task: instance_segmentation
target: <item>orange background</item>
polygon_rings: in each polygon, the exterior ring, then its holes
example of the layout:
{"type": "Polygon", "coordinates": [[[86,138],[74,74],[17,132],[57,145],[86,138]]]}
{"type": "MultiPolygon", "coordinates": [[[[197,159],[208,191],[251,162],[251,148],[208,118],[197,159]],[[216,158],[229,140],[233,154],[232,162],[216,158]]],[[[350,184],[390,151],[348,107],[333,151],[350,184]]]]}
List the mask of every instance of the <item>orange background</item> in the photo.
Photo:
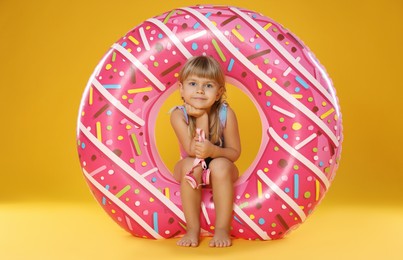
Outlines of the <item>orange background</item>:
{"type": "MultiPolygon", "coordinates": [[[[2,0],[0,4],[0,84],[2,92],[0,106],[1,116],[0,135],[1,139],[0,234],[0,259],[43,259],[42,247],[35,243],[49,243],[56,230],[72,219],[80,226],[80,215],[89,221],[75,229],[77,234],[89,232],[97,234],[103,230],[102,236],[118,239],[127,235],[106,218],[92,197],[82,175],[76,150],[76,124],[81,96],[91,73],[109,47],[129,30],[149,18],[178,7],[207,3],[216,3],[238,6],[257,11],[276,20],[302,39],[326,68],[334,83],[340,102],[344,128],[343,149],[340,166],[333,184],[322,204],[304,227],[290,235],[290,239],[260,245],[238,242],[243,250],[248,247],[257,254],[272,255],[276,249],[291,250],[293,245],[303,252],[302,244],[309,248],[308,239],[313,236],[315,243],[338,241],[341,248],[354,250],[347,245],[357,241],[357,235],[362,239],[371,237],[375,239],[356,245],[366,252],[368,259],[388,250],[394,252],[388,259],[403,259],[403,253],[394,246],[403,240],[403,169],[402,106],[403,86],[401,77],[403,54],[403,4],[402,0],[370,1],[347,0],[333,1],[314,0],[308,1],[247,1],[243,0],[219,1],[94,1],[22,1],[2,0]],[[32,254],[24,258],[18,248],[18,241],[28,234],[32,235],[32,254]],[[85,209],[93,211],[72,214],[70,210],[85,209]],[[25,229],[35,225],[37,237],[25,229]],[[377,242],[376,238],[381,234],[388,242],[377,242]],[[41,225],[48,228],[53,225],[56,229],[41,231],[41,225]],[[59,213],[57,224],[51,216],[59,213]],[[333,233],[324,234],[317,229],[326,230],[333,233]],[[22,229],[21,221],[28,221],[22,229]],[[3,245],[11,249],[3,250],[3,245]],[[288,245],[287,249],[279,245],[288,245]]],[[[124,247],[152,247],[155,243],[140,239],[124,243],[124,247]]],[[[173,242],[162,251],[167,259],[172,251],[182,256],[173,242]]],[[[68,252],[68,248],[54,246],[51,256],[68,252]]],[[[73,233],[66,241],[78,243],[73,233]]],[[[239,252],[235,245],[229,252],[239,252]]],[[[68,256],[80,258],[80,253],[68,256]]],[[[342,252],[337,252],[337,257],[343,257],[342,252]]],[[[66,240],[60,239],[59,246],[66,240]]],[[[93,253],[98,251],[94,245],[93,253]]],[[[318,251],[324,255],[329,252],[318,251]]]]}

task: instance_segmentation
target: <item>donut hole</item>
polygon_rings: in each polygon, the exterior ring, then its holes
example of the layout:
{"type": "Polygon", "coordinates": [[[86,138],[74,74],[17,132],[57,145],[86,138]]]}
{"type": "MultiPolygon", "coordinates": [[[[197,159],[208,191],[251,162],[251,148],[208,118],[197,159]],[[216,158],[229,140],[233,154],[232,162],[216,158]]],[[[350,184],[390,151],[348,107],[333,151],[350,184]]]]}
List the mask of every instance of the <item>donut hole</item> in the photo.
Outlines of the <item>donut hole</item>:
{"type": "MultiPolygon", "coordinates": [[[[242,176],[252,164],[256,158],[261,144],[262,130],[262,125],[260,117],[255,105],[245,92],[239,88],[227,82],[227,100],[231,108],[235,111],[238,121],[242,150],[241,157],[235,162],[242,176]]],[[[155,141],[158,154],[154,155],[154,157],[160,156],[155,160],[162,162],[169,173],[172,174],[175,165],[180,158],[179,144],[170,123],[170,116],[169,111],[175,106],[183,104],[178,90],[174,90],[163,102],[160,107],[156,117],[155,130],[155,141]]]]}

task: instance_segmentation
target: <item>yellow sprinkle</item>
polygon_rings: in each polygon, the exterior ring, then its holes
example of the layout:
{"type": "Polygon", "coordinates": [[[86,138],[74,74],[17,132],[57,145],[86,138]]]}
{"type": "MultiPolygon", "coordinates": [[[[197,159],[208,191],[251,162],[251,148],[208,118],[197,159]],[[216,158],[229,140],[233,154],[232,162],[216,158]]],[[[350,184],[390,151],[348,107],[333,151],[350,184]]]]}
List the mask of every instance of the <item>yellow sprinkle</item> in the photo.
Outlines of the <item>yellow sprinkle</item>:
{"type": "Polygon", "coordinates": [[[154,202],[154,198],[151,197],[149,200],[150,202],[154,202]]]}
{"type": "Polygon", "coordinates": [[[128,94],[133,94],[138,93],[151,91],[152,89],[152,87],[150,86],[148,87],[141,88],[135,89],[130,89],[126,92],[128,92],[128,94]]]}
{"type": "Polygon", "coordinates": [[[105,67],[106,70],[110,70],[112,67],[112,65],[111,64],[107,64],[105,67]]]}
{"type": "Polygon", "coordinates": [[[255,216],[252,214],[249,216],[251,220],[255,219],[255,216]]]}
{"type": "Polygon", "coordinates": [[[93,103],[93,87],[90,87],[89,98],[89,105],[92,105],[93,103]]]}
{"type": "Polygon", "coordinates": [[[267,173],[269,170],[268,168],[264,168],[263,171],[267,173]]]}
{"type": "Polygon", "coordinates": [[[141,164],[143,167],[147,166],[147,163],[146,162],[142,162],[141,164]]]}
{"type": "Polygon", "coordinates": [[[300,123],[297,122],[293,123],[292,128],[292,129],[296,131],[301,129],[302,127],[302,125],[300,123]]]}
{"type": "Polygon", "coordinates": [[[270,23],[266,24],[263,28],[265,30],[266,30],[272,26],[272,23],[270,23]]]}
{"type": "Polygon", "coordinates": [[[96,128],[97,138],[101,143],[102,141],[102,135],[101,128],[101,124],[100,122],[96,122],[96,128]]]}
{"type": "Polygon", "coordinates": [[[258,89],[262,89],[262,85],[260,81],[257,81],[257,83],[258,89]]]}
{"type": "Polygon", "coordinates": [[[169,188],[165,188],[165,195],[169,200],[170,198],[170,189],[169,188]]]}
{"type": "Polygon", "coordinates": [[[246,193],[245,196],[245,198],[250,198],[250,194],[248,193],[246,193]]]}
{"type": "Polygon", "coordinates": [[[244,38],[236,29],[232,29],[232,33],[242,42],[244,42],[244,38]]]}
{"type": "Polygon", "coordinates": [[[126,129],[129,130],[133,127],[130,125],[126,125],[126,129]]]}
{"type": "Polygon", "coordinates": [[[302,99],[303,97],[303,95],[301,94],[292,94],[293,97],[297,99],[302,99]]]}
{"type": "Polygon", "coordinates": [[[334,112],[334,108],[332,108],[320,116],[321,119],[323,119],[330,115],[330,114],[334,112]]]}
{"type": "Polygon", "coordinates": [[[139,45],[139,41],[132,36],[130,36],[128,37],[130,41],[132,41],[135,45],[139,45]]]}

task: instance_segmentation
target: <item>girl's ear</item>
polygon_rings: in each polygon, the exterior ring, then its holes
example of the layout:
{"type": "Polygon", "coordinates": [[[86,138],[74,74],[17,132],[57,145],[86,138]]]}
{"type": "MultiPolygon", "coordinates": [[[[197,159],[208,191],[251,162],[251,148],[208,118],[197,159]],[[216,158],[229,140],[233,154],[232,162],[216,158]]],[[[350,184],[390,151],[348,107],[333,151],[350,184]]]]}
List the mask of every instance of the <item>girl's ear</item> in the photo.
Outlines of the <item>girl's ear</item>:
{"type": "Polygon", "coordinates": [[[217,91],[216,101],[218,101],[220,99],[224,92],[224,88],[220,87],[222,88],[219,88],[218,93],[217,91]]]}

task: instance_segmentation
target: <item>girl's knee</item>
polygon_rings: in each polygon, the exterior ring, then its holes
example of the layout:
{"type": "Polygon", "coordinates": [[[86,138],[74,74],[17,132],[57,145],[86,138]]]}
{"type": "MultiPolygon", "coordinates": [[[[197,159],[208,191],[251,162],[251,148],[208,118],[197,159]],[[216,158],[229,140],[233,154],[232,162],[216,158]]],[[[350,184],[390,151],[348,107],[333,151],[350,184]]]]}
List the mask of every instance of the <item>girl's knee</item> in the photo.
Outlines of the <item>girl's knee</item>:
{"type": "Polygon", "coordinates": [[[209,167],[211,171],[211,177],[213,181],[228,181],[228,180],[232,181],[237,178],[238,174],[238,170],[234,163],[231,161],[225,158],[217,158],[213,160],[212,160],[209,166],[209,167]]]}
{"type": "MultiPolygon", "coordinates": [[[[176,181],[181,182],[187,173],[191,170],[193,166],[194,158],[184,158],[175,165],[174,172],[174,177],[176,181]]],[[[198,166],[193,169],[193,175],[197,178],[200,174],[201,176],[201,168],[202,167],[198,166]]]]}

